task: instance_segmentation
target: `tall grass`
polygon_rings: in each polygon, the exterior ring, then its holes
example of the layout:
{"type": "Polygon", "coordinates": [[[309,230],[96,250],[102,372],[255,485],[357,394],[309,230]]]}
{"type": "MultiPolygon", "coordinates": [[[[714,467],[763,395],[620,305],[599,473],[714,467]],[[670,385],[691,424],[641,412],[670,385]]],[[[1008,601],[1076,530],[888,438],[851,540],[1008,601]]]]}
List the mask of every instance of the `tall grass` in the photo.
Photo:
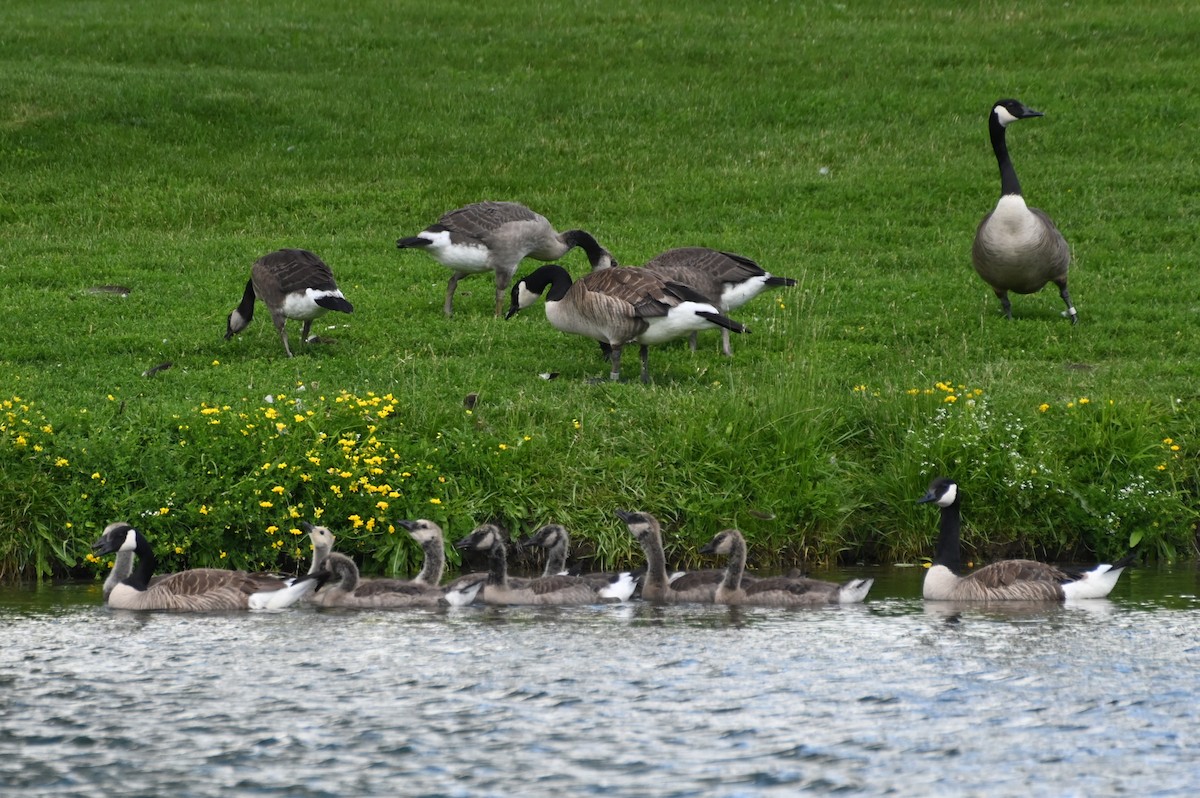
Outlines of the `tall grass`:
{"type": "MultiPolygon", "coordinates": [[[[517,529],[556,519],[571,528],[580,555],[607,565],[635,560],[634,547],[611,512],[618,505],[654,511],[667,522],[671,557],[686,561],[712,531],[738,524],[763,562],[914,559],[928,552],[935,520],[912,503],[932,475],[949,472],[964,485],[968,543],[983,557],[1022,553],[1054,558],[1113,557],[1133,542],[1163,560],[1194,555],[1197,494],[1195,386],[1196,208],[1196,35],[1184,4],[895,4],[443,3],[131,3],[15,1],[0,7],[0,268],[8,310],[0,353],[0,572],[7,576],[91,573],[86,544],[112,519],[141,523],[170,565],[289,566],[307,552],[296,522],[318,514],[371,570],[411,571],[417,548],[393,524],[406,515],[431,516],[455,535],[490,517],[517,529]],[[490,277],[464,282],[452,321],[439,313],[447,272],[424,256],[393,248],[446,210],[480,199],[521,200],[564,228],[583,226],[631,265],[676,245],[706,245],[744,253],[801,285],[760,298],[737,314],[752,330],[725,360],[710,335],[695,354],[676,343],[651,352],[652,385],[588,383],[607,372],[592,342],[556,334],[534,308],[507,322],[491,318],[490,277]],[[972,231],[998,192],[984,115],[999,96],[1016,96],[1048,115],[1013,127],[1009,143],[1029,201],[1051,212],[1075,249],[1071,287],[1082,321],[1068,326],[1054,291],[1015,299],[1011,323],[968,265],[972,231]],[[228,343],[220,338],[253,259],[282,245],[309,247],[330,262],[356,313],[317,323],[337,343],[304,347],[289,361],[265,318],[228,343]]],[[[587,263],[573,252],[563,262],[578,275],[587,263]]]]}

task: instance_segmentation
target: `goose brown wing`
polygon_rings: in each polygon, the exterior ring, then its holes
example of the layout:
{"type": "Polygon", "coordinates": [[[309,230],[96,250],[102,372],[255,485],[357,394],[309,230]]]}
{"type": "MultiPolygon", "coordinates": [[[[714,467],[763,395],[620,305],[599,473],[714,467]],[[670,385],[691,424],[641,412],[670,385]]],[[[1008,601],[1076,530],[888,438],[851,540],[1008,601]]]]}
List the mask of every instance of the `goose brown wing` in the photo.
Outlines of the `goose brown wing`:
{"type": "Polygon", "coordinates": [[[616,300],[633,308],[632,315],[638,318],[664,317],[675,303],[669,301],[664,290],[663,281],[655,275],[638,268],[610,268],[588,273],[575,283],[582,290],[616,300]]]}
{"type": "Polygon", "coordinates": [[[586,586],[587,582],[579,577],[565,576],[550,576],[531,579],[525,586],[536,595],[544,595],[570,588],[578,587],[582,585],[586,586]]]}
{"type": "Polygon", "coordinates": [[[219,569],[199,568],[168,575],[152,586],[154,590],[164,592],[174,596],[202,596],[218,590],[233,589],[248,595],[258,591],[254,578],[249,573],[219,569]]]}
{"type": "Polygon", "coordinates": [[[284,249],[269,254],[260,259],[256,265],[260,264],[275,277],[284,295],[296,292],[302,292],[309,288],[320,290],[336,290],[337,286],[330,268],[315,254],[306,250],[296,249],[284,249]]]}
{"type": "Polygon", "coordinates": [[[423,594],[432,590],[429,586],[401,580],[389,579],[375,579],[360,584],[354,591],[355,597],[366,597],[389,594],[399,594],[411,596],[423,594]]]}
{"type": "Polygon", "coordinates": [[[1059,584],[1071,580],[1070,575],[1055,566],[1030,560],[1006,560],[988,565],[973,572],[967,578],[975,581],[987,588],[1001,588],[1025,582],[1045,582],[1059,584]]]}
{"type": "Polygon", "coordinates": [[[748,596],[760,593],[780,591],[785,592],[798,596],[812,596],[827,595],[837,589],[836,584],[804,578],[772,577],[771,578],[759,579],[742,587],[748,596]]]}
{"type": "Polygon", "coordinates": [[[543,217],[519,203],[486,201],[466,206],[444,214],[432,229],[439,228],[478,239],[510,222],[536,221],[543,217]]]}

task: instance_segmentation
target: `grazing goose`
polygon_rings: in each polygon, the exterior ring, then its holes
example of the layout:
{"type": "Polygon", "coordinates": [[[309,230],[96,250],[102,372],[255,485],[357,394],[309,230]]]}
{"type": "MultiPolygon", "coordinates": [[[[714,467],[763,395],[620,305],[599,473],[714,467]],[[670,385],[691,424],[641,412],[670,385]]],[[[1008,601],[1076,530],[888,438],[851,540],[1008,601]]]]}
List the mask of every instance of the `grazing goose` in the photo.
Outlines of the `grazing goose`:
{"type": "Polygon", "coordinates": [[[453,297],[459,280],[472,274],[493,271],[496,279],[495,316],[500,316],[505,293],[520,261],[526,257],[547,261],[556,260],[577,246],[583,248],[593,268],[604,268],[611,264],[611,256],[589,233],[577,229],[558,234],[546,218],[517,202],[479,202],[447,213],[436,222],[415,236],[398,239],[397,248],[422,248],[441,264],[452,271],[444,303],[444,314],[449,318],[453,313],[453,297]]]}
{"type": "Polygon", "coordinates": [[[982,219],[977,229],[972,250],[973,265],[980,277],[989,284],[999,299],[1006,317],[1011,318],[1011,304],[1008,291],[1029,295],[1040,290],[1049,282],[1055,283],[1066,306],[1064,313],[1073,324],[1077,323],[1077,314],[1068,292],[1067,279],[1071,255],[1069,246],[1050,218],[1041,210],[1026,205],[1017,176],[1007,150],[1005,135],[1007,125],[1019,119],[1044,116],[1015,99],[1003,99],[996,102],[989,115],[990,139],[998,162],[1001,181],[1001,196],[994,209],[982,219]]]}
{"type": "Polygon", "coordinates": [[[942,477],[933,480],[928,490],[918,503],[933,503],[941,508],[940,530],[934,557],[924,579],[923,595],[926,600],[975,601],[1057,601],[1106,597],[1115,585],[1123,569],[1133,562],[1133,553],[1114,564],[1101,564],[1086,572],[1070,573],[1057,567],[1030,560],[1004,560],[981,568],[964,577],[955,574],[960,564],[961,496],[958,486],[952,479],[942,477]]]}
{"type": "Polygon", "coordinates": [[[296,580],[290,585],[278,578],[244,572],[219,569],[193,569],[169,575],[152,583],[156,559],[151,545],[142,534],[127,523],[117,522],[109,525],[92,547],[97,554],[107,554],[129,551],[137,555],[136,567],[127,579],[113,586],[106,599],[107,605],[117,609],[146,610],[201,611],[262,609],[281,609],[289,606],[317,589],[327,574],[307,575],[296,580]]]}
{"type": "Polygon", "coordinates": [[[683,602],[713,603],[720,579],[704,578],[690,572],[679,576],[672,580],[668,578],[659,522],[652,514],[641,512],[632,512],[618,509],[615,514],[626,523],[629,531],[641,546],[646,557],[647,569],[642,584],[642,598],[649,601],[678,603],[683,602]]]}
{"type": "MultiPolygon", "coordinates": [[[[548,577],[568,574],[566,563],[569,546],[569,534],[561,524],[547,524],[535,531],[531,537],[518,545],[539,547],[546,550],[547,557],[542,576],[548,577]]],[[[623,601],[630,599],[637,586],[637,580],[631,572],[608,573],[602,572],[591,572],[578,575],[583,579],[602,588],[608,585],[628,585],[629,595],[613,595],[623,601]]]]}
{"type": "Polygon", "coordinates": [[[728,559],[725,574],[714,595],[714,602],[719,604],[775,606],[806,606],[861,603],[865,599],[874,579],[854,579],[842,584],[800,577],[784,576],[760,579],[744,585],[742,581],[746,557],[746,544],[742,533],[736,529],[727,529],[720,532],[700,551],[705,554],[727,555],[728,559]]]}
{"type": "Polygon", "coordinates": [[[504,538],[499,528],[492,524],[484,524],[457,543],[456,547],[462,550],[480,550],[489,552],[490,569],[482,593],[482,601],[487,604],[514,605],[576,605],[622,601],[632,594],[635,582],[629,574],[622,582],[597,585],[578,577],[558,575],[528,579],[522,585],[510,582],[507,575],[507,558],[504,538]]]}
{"type": "Polygon", "coordinates": [[[507,318],[532,304],[549,288],[545,301],[545,313],[550,324],[560,331],[589,337],[609,346],[612,380],[619,380],[621,351],[625,344],[636,342],[641,345],[641,381],[648,384],[648,347],[694,331],[722,327],[739,333],[748,331],[740,324],[723,316],[715,305],[688,287],[674,282],[665,282],[655,275],[642,269],[612,268],[591,272],[574,282],[561,266],[551,264],[539,268],[518,282],[512,289],[512,301],[507,318]]]}
{"type": "MultiPolygon", "coordinates": [[[[741,255],[702,247],[687,247],[667,250],[645,264],[644,268],[658,275],[664,280],[686,285],[718,306],[723,314],[742,306],[766,289],[772,287],[790,287],[796,285],[796,279],[775,276],[767,272],[754,261],[741,255]]],[[[722,328],[722,353],[731,357],[730,337],[728,328],[722,328]]],[[[691,335],[691,348],[695,351],[697,332],[691,335]]]]}
{"type": "Polygon", "coordinates": [[[312,603],[318,606],[350,608],[397,608],[412,607],[465,606],[473,602],[485,581],[483,576],[470,580],[461,580],[458,584],[444,588],[409,581],[384,579],[361,582],[358,567],[350,557],[335,552],[328,555],[325,565],[331,575],[331,585],[312,596],[312,603]]]}
{"type": "Polygon", "coordinates": [[[328,266],[314,253],[299,249],[282,249],[263,256],[254,263],[240,305],[228,316],[226,340],[245,329],[252,319],[256,297],[265,302],[288,357],[293,357],[285,327],[287,319],[303,320],[302,338],[305,343],[311,342],[309,334],[313,320],[330,310],[351,313],[353,308],[340,291],[328,266]]]}

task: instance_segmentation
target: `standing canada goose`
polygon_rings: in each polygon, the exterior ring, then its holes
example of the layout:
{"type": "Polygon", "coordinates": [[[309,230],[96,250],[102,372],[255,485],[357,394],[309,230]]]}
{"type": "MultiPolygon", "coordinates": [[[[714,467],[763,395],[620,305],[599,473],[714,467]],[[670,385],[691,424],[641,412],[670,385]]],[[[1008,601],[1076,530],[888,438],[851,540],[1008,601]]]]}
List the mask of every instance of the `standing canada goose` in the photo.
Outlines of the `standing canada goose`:
{"type": "Polygon", "coordinates": [[[1016,120],[1044,116],[1015,99],[1003,99],[996,102],[989,115],[989,129],[992,146],[999,166],[1001,182],[1001,196],[994,209],[982,219],[977,229],[972,250],[972,262],[979,276],[989,284],[999,299],[1006,317],[1011,318],[1011,304],[1008,291],[1029,295],[1040,290],[1049,282],[1055,283],[1066,306],[1064,313],[1073,324],[1077,323],[1077,314],[1070,297],[1067,285],[1068,269],[1071,257],[1069,246],[1048,215],[1039,209],[1028,207],[1022,195],[1019,181],[1007,150],[1005,135],[1006,127],[1016,120]]]}
{"type": "Polygon", "coordinates": [[[482,593],[482,601],[487,604],[515,605],[576,605],[623,601],[630,596],[636,583],[631,576],[619,583],[595,585],[582,578],[560,575],[528,579],[522,585],[510,582],[507,575],[507,556],[503,535],[495,524],[484,524],[455,544],[461,550],[480,550],[489,552],[490,569],[482,593]]]}
{"type": "MultiPolygon", "coordinates": [[[[683,602],[712,603],[720,580],[699,576],[690,572],[668,579],[660,525],[657,519],[649,513],[628,511],[617,509],[616,514],[627,526],[629,531],[642,547],[647,563],[647,569],[642,584],[642,598],[649,601],[678,603],[683,602]]],[[[723,577],[723,572],[717,572],[723,577]]]]}
{"type": "MultiPolygon", "coordinates": [[[[541,527],[529,538],[518,545],[540,547],[547,551],[542,577],[548,577],[568,574],[566,563],[569,546],[569,534],[561,524],[549,524],[541,527]]],[[[602,572],[579,573],[579,577],[595,585],[602,587],[608,585],[625,584],[629,585],[629,595],[615,596],[627,601],[637,587],[637,580],[631,572],[608,573],[602,572]]]]}
{"type": "Polygon", "coordinates": [[[265,302],[288,357],[293,357],[285,327],[287,319],[303,320],[302,338],[305,343],[311,342],[309,334],[313,320],[330,310],[351,313],[354,309],[337,286],[329,267],[314,253],[300,249],[282,249],[263,256],[254,263],[240,304],[228,317],[225,339],[229,339],[246,328],[252,319],[256,297],[265,302]]]}
{"type": "Polygon", "coordinates": [[[1030,560],[1004,560],[981,568],[964,577],[955,574],[960,565],[961,495],[957,484],[952,479],[941,477],[933,480],[928,490],[918,503],[933,503],[941,508],[940,530],[934,557],[924,579],[923,596],[927,600],[976,601],[1057,601],[1106,597],[1114,587],[1123,569],[1133,562],[1133,553],[1114,564],[1101,564],[1086,572],[1070,573],[1057,567],[1030,560]]]}
{"type": "MultiPolygon", "coordinates": [[[[702,247],[686,247],[667,250],[645,264],[643,268],[655,273],[664,280],[686,285],[708,299],[725,314],[740,307],[768,288],[773,287],[790,287],[796,285],[796,279],[776,276],[769,273],[753,260],[738,254],[702,247]]],[[[729,329],[722,328],[722,353],[731,357],[729,329]]],[[[691,348],[695,351],[697,332],[691,335],[691,348]]]]}
{"type": "Polygon", "coordinates": [[[714,602],[720,604],[774,606],[805,606],[862,603],[873,583],[873,579],[854,579],[842,584],[800,577],[783,576],[759,579],[743,586],[742,581],[746,557],[746,545],[742,533],[736,529],[727,529],[720,532],[700,551],[704,554],[728,555],[725,575],[715,593],[714,602]]]}
{"type": "Polygon", "coordinates": [[[204,611],[262,609],[281,609],[289,606],[317,589],[327,574],[307,575],[296,579],[289,585],[283,580],[269,576],[221,569],[193,569],[169,575],[152,583],[156,559],[151,545],[141,533],[127,523],[117,522],[109,525],[92,547],[98,555],[130,551],[136,555],[137,563],[131,575],[113,587],[105,600],[108,606],[118,609],[145,610],[204,611]]]}
{"type": "Polygon", "coordinates": [[[486,579],[481,577],[444,588],[402,580],[384,579],[361,582],[357,565],[350,557],[336,552],[328,554],[325,565],[331,575],[331,584],[312,597],[312,604],[325,607],[362,608],[399,608],[410,607],[465,606],[473,602],[486,579]]]}
{"type": "Polygon", "coordinates": [[[518,282],[512,289],[512,301],[507,318],[532,304],[549,288],[545,298],[545,314],[551,325],[562,332],[590,337],[610,347],[611,380],[619,380],[621,348],[632,341],[641,344],[641,381],[648,384],[648,347],[694,331],[720,327],[740,333],[749,331],[740,324],[723,316],[715,305],[685,285],[665,281],[644,269],[612,268],[592,272],[573,282],[562,266],[551,264],[539,268],[518,282]]]}
{"type": "Polygon", "coordinates": [[[518,203],[489,201],[477,203],[446,213],[438,221],[415,236],[397,240],[397,248],[422,248],[451,272],[444,304],[444,314],[449,318],[453,313],[453,298],[458,282],[469,275],[490,271],[496,274],[495,315],[500,317],[504,296],[520,261],[527,256],[547,262],[558,259],[577,246],[583,248],[593,268],[606,268],[612,257],[587,231],[575,229],[559,234],[545,217],[518,203]]]}

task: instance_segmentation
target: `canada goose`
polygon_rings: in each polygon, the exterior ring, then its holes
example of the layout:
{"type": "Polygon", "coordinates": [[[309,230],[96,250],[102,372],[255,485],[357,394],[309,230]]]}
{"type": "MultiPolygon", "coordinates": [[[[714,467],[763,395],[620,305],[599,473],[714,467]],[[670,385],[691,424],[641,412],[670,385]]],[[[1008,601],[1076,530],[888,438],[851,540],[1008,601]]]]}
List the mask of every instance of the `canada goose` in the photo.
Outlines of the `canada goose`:
{"type": "Polygon", "coordinates": [[[98,555],[131,551],[137,556],[136,567],[127,579],[113,586],[106,599],[107,606],[119,609],[144,610],[200,611],[263,609],[281,609],[289,606],[318,588],[325,578],[325,573],[300,577],[290,585],[275,577],[221,569],[193,569],[169,575],[157,581],[151,582],[156,561],[152,546],[145,537],[128,523],[118,522],[108,525],[101,536],[91,547],[98,555]]]}
{"type": "MultiPolygon", "coordinates": [[[[568,574],[566,563],[569,546],[569,534],[561,524],[549,524],[541,527],[529,538],[518,545],[539,547],[546,550],[547,557],[542,576],[548,577],[568,574]]],[[[613,593],[612,597],[618,598],[623,601],[628,600],[636,589],[638,581],[631,572],[608,573],[604,572],[590,572],[577,575],[592,584],[603,588],[608,585],[628,585],[628,595],[613,593]]]]}
{"type": "Polygon", "coordinates": [[[648,345],[664,342],[693,331],[721,327],[737,332],[749,332],[742,325],[722,315],[716,306],[688,287],[674,282],[665,282],[655,275],[642,269],[612,268],[591,272],[573,283],[567,271],[555,263],[539,268],[518,282],[512,289],[512,301],[507,318],[532,304],[549,288],[545,301],[545,313],[550,324],[560,331],[592,338],[610,347],[611,380],[619,380],[621,347],[634,341],[641,345],[641,382],[648,383],[648,345]]]}
{"type": "MultiPolygon", "coordinates": [[[[796,285],[796,279],[775,276],[767,272],[758,264],[745,256],[703,247],[687,247],[667,250],[642,266],[665,280],[686,285],[708,299],[726,314],[742,306],[766,289],[772,287],[790,287],[796,285]]],[[[731,357],[730,337],[728,328],[722,328],[722,353],[731,357]]],[[[696,350],[697,332],[691,335],[691,349],[696,350]]]]}
{"type": "Polygon", "coordinates": [[[647,563],[647,569],[642,584],[642,598],[649,601],[678,603],[683,602],[713,603],[720,579],[702,578],[686,573],[672,580],[668,578],[659,522],[652,514],[641,512],[633,512],[617,509],[616,514],[627,526],[629,531],[642,547],[647,563]]]}
{"type": "Polygon", "coordinates": [[[518,203],[489,201],[477,203],[446,213],[437,222],[415,236],[397,240],[397,248],[421,248],[451,271],[444,304],[444,314],[449,318],[453,313],[453,298],[458,282],[467,276],[488,271],[496,273],[495,316],[500,316],[506,290],[521,260],[526,257],[547,261],[558,259],[577,246],[583,248],[593,268],[605,268],[612,257],[589,233],[577,229],[558,234],[546,218],[518,203]]]}
{"type": "Polygon", "coordinates": [[[1057,567],[1030,560],[1004,560],[981,568],[964,577],[954,574],[960,563],[961,495],[957,484],[952,479],[941,477],[933,480],[928,490],[918,503],[933,503],[941,508],[940,530],[934,557],[924,579],[923,595],[926,600],[977,601],[1057,601],[1106,597],[1115,585],[1123,569],[1133,562],[1133,553],[1114,564],[1101,564],[1086,572],[1070,573],[1057,567]]]}
{"type": "Polygon", "coordinates": [[[630,575],[622,583],[595,585],[582,578],[562,575],[533,578],[521,585],[510,582],[507,575],[506,548],[503,535],[495,524],[483,524],[455,545],[461,550],[480,550],[489,552],[490,569],[482,594],[482,601],[487,604],[514,605],[576,605],[620,601],[632,594],[634,581],[630,575]]]}
{"type": "Polygon", "coordinates": [[[226,340],[245,329],[252,319],[256,297],[262,300],[268,309],[288,357],[293,357],[284,323],[289,319],[303,320],[302,338],[305,343],[310,342],[309,334],[313,320],[330,310],[351,313],[354,309],[338,288],[329,267],[314,253],[300,249],[282,249],[263,256],[254,263],[240,305],[228,316],[226,340]]]}
{"type": "Polygon", "coordinates": [[[332,550],[336,539],[330,530],[323,526],[317,526],[301,521],[299,525],[300,529],[308,534],[313,548],[313,553],[308,574],[314,574],[320,571],[325,561],[332,550]]]}
{"type": "Polygon", "coordinates": [[[786,606],[805,606],[860,603],[864,600],[874,579],[854,579],[842,584],[800,577],[784,576],[760,579],[745,585],[741,582],[746,558],[746,544],[742,533],[736,529],[727,529],[720,532],[700,551],[704,554],[728,555],[725,577],[715,591],[714,603],[737,605],[786,606]]]}
{"type": "Polygon", "coordinates": [[[989,115],[989,129],[992,146],[999,166],[1001,182],[1001,196],[994,209],[982,219],[977,229],[972,249],[972,262],[979,276],[989,284],[999,299],[1006,317],[1011,318],[1011,305],[1007,292],[1030,294],[1039,291],[1049,282],[1055,283],[1066,306],[1064,313],[1073,324],[1077,323],[1077,313],[1068,292],[1067,279],[1071,255],[1069,246],[1048,215],[1039,209],[1027,207],[1006,145],[1005,132],[1007,125],[1019,119],[1044,116],[1015,99],[1001,99],[995,104],[989,115]]]}
{"type": "Polygon", "coordinates": [[[365,608],[399,608],[408,607],[465,606],[474,601],[485,580],[483,576],[444,588],[404,580],[384,579],[361,582],[357,565],[350,557],[334,551],[328,555],[324,565],[331,575],[331,584],[313,596],[312,603],[324,607],[365,608]]]}

